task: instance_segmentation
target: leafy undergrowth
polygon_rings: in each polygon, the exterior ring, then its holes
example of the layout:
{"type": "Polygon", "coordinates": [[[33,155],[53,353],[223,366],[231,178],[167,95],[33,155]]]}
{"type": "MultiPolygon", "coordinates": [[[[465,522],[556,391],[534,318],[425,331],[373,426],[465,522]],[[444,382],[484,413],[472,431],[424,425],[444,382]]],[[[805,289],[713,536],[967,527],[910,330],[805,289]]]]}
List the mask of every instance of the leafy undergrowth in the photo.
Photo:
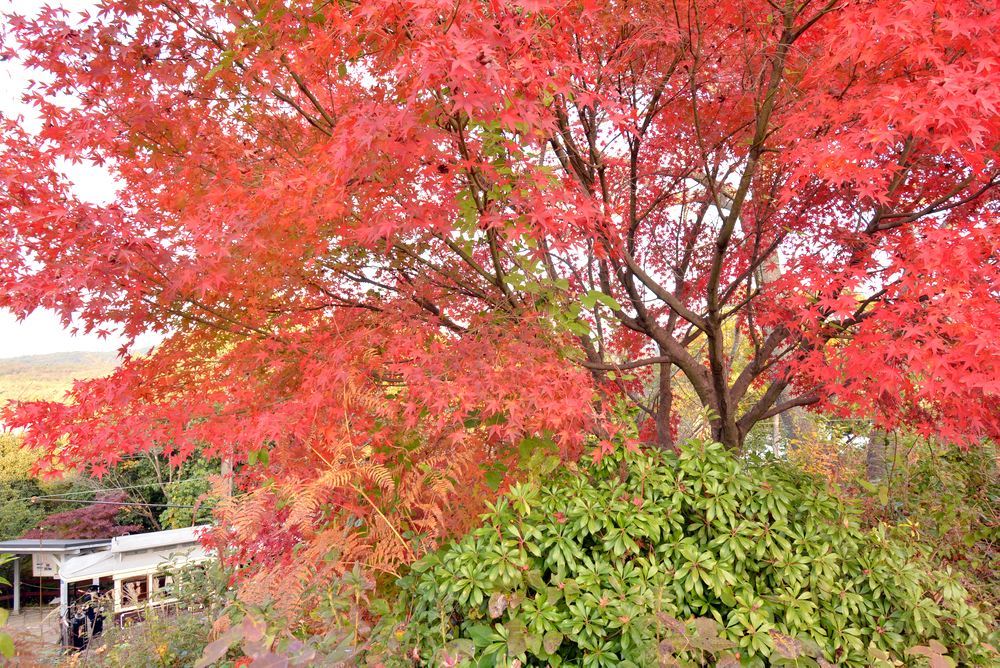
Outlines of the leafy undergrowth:
{"type": "Polygon", "coordinates": [[[859,507],[861,526],[874,527],[884,523],[898,539],[919,542],[918,551],[934,566],[953,570],[984,610],[1000,610],[1000,446],[988,440],[969,449],[901,431],[882,434],[882,466],[871,467],[867,459],[872,443],[868,438],[868,448],[857,446],[855,435],[866,428],[864,424],[848,423],[828,431],[796,442],[789,452],[789,461],[798,467],[821,475],[837,486],[838,495],[859,507]]]}
{"type": "Polygon", "coordinates": [[[862,482],[854,489],[845,490],[861,502],[865,521],[871,524],[884,523],[892,526],[901,538],[919,542],[928,561],[955,571],[984,609],[1000,610],[1000,475],[997,446],[989,443],[967,450],[951,447],[934,447],[917,439],[905,439],[895,456],[884,480],[873,485],[862,482]]]}
{"type": "MultiPolygon", "coordinates": [[[[124,628],[107,620],[104,633],[93,641],[89,647],[81,652],[69,654],[58,666],[65,668],[189,668],[197,663],[213,634],[213,623],[233,601],[233,592],[229,586],[229,573],[215,560],[172,573],[171,596],[177,602],[164,608],[152,607],[145,611],[142,622],[128,622],[124,628]]],[[[105,609],[110,610],[112,606],[109,599],[105,604],[105,609]]]]}
{"type": "Polygon", "coordinates": [[[745,469],[718,444],[690,443],[677,454],[625,453],[555,475],[547,483],[517,485],[485,515],[482,525],[451,546],[415,563],[394,617],[383,622],[369,650],[369,660],[401,665],[558,665],[609,666],[682,665],[711,661],[721,665],[805,665],[888,666],[929,661],[936,665],[996,665],[997,655],[990,645],[992,620],[970,604],[967,592],[951,573],[932,570],[909,544],[860,527],[856,515],[811,478],[776,465],[745,469]]]}

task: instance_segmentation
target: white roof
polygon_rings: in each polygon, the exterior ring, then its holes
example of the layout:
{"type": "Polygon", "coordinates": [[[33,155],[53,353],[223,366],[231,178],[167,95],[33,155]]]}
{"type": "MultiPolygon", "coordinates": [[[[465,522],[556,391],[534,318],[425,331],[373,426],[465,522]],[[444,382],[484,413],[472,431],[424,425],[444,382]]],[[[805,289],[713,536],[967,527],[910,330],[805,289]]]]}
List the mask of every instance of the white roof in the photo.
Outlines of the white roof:
{"type": "Polygon", "coordinates": [[[117,578],[146,574],[207,560],[212,557],[198,543],[199,534],[208,526],[192,527],[130,535],[113,538],[108,549],[70,558],[64,561],[59,568],[59,578],[67,582],[75,582],[95,578],[113,576],[117,578]]]}
{"type": "Polygon", "coordinates": [[[202,562],[213,557],[201,546],[193,545],[186,548],[153,550],[142,552],[121,552],[103,551],[72,558],[64,561],[59,570],[59,578],[67,582],[74,582],[112,576],[119,579],[136,575],[142,575],[202,562]]]}
{"type": "Polygon", "coordinates": [[[112,553],[127,552],[134,552],[172,546],[181,546],[196,543],[201,532],[209,528],[207,525],[191,527],[154,532],[135,534],[112,538],[110,549],[112,553]]]}
{"type": "Polygon", "coordinates": [[[111,538],[98,539],[18,539],[0,542],[0,554],[10,553],[23,555],[28,554],[43,554],[47,553],[64,554],[78,554],[82,552],[100,548],[107,549],[111,543],[111,538]]]}

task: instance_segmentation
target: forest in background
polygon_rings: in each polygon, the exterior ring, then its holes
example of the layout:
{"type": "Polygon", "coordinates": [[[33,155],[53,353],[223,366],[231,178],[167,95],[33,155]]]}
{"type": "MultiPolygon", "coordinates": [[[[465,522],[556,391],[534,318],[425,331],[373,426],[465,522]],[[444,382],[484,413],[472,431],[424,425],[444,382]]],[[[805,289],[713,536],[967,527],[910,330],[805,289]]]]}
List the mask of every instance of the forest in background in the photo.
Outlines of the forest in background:
{"type": "Polygon", "coordinates": [[[83,380],[107,375],[116,367],[118,359],[116,353],[86,352],[64,352],[51,354],[26,356],[0,359],[0,405],[12,400],[23,401],[44,400],[63,401],[72,386],[74,380],[83,380]]]}
{"type": "MultiPolygon", "coordinates": [[[[0,541],[28,535],[57,538],[103,538],[131,532],[190,526],[193,512],[182,508],[162,508],[155,504],[194,506],[208,488],[210,475],[218,472],[218,465],[198,460],[176,470],[154,454],[135,458],[112,468],[99,478],[74,470],[52,477],[38,478],[33,471],[39,456],[38,452],[23,447],[22,438],[16,431],[0,432],[0,541]],[[87,503],[94,500],[150,504],[147,508],[87,503]]],[[[81,352],[60,353],[0,359],[0,405],[13,401],[64,401],[74,382],[105,376],[112,372],[119,360],[115,353],[81,352]]],[[[203,519],[208,511],[205,507],[197,515],[203,519]]]]}

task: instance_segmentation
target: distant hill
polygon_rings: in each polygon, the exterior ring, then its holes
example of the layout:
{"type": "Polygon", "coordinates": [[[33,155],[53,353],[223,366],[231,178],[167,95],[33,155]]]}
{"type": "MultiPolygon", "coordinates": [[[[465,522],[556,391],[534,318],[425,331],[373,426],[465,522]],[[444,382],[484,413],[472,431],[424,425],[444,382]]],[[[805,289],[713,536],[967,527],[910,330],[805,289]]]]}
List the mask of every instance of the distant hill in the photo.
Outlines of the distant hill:
{"type": "Polygon", "coordinates": [[[64,400],[66,392],[70,389],[74,380],[92,378],[107,375],[116,367],[118,359],[116,353],[84,352],[67,352],[42,355],[36,355],[5,359],[0,359],[0,406],[11,400],[64,400]]]}

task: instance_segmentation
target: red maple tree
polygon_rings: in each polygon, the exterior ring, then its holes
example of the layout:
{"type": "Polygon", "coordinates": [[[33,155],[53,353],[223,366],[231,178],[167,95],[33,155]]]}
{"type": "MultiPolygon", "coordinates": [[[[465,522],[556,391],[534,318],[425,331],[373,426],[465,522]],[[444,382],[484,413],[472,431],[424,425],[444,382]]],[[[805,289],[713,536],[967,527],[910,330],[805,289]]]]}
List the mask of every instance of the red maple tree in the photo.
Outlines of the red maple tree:
{"type": "Polygon", "coordinates": [[[51,538],[70,539],[111,538],[141,531],[143,527],[139,525],[123,524],[119,522],[122,511],[128,508],[122,504],[127,498],[123,491],[108,494],[98,495],[95,499],[98,503],[82,501],[84,506],[50,514],[40,521],[36,527],[24,533],[22,538],[51,538]]]}
{"type": "Polygon", "coordinates": [[[577,453],[590,433],[608,443],[617,424],[608,416],[622,398],[655,424],[652,440],[668,448],[674,387],[682,380],[711,412],[714,436],[737,449],[755,423],[806,404],[910,427],[964,442],[1000,435],[1000,317],[997,208],[1000,68],[994,49],[1000,14],[974,0],[890,0],[611,2],[252,2],[106,0],[93,16],[43,9],[35,19],[8,17],[7,55],[46,73],[27,95],[43,119],[37,134],[6,118],[0,160],[1,305],[21,315],[45,306],[93,331],[116,326],[132,337],[151,329],[169,336],[149,357],[127,358],[111,378],[77,384],[70,405],[21,403],[6,416],[59,464],[106,466],[131,452],[156,446],[181,459],[194,450],[267,464],[246,469],[258,512],[237,514],[250,553],[281,551],[334,529],[343,556],[389,550],[365,563],[392,564],[422,548],[405,530],[436,536],[459,498],[474,504],[487,462],[508,461],[525,435],[544,434],[566,454],[577,453]],[[77,196],[60,166],[81,159],[107,167],[123,184],[114,202],[99,207],[77,196]],[[325,521],[337,514],[371,520],[365,536],[325,521]]]}

